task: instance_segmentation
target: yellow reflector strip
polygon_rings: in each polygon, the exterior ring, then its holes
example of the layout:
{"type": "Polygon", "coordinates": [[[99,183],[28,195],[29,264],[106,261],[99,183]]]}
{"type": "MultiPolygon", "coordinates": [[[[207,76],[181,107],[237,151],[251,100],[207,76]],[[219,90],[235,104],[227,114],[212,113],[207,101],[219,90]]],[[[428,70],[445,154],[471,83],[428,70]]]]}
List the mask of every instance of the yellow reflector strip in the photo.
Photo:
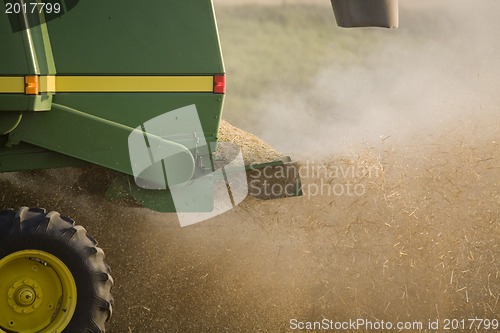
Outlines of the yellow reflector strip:
{"type": "Polygon", "coordinates": [[[40,75],[39,80],[40,91],[46,93],[52,93],[56,92],[56,77],[54,76],[41,76],[40,75]]]}
{"type": "Polygon", "coordinates": [[[21,77],[0,77],[0,93],[25,93],[25,77],[23,76],[21,77]]]}
{"type": "Polygon", "coordinates": [[[71,92],[213,92],[213,76],[56,76],[55,83],[56,92],[60,93],[71,92]]]}

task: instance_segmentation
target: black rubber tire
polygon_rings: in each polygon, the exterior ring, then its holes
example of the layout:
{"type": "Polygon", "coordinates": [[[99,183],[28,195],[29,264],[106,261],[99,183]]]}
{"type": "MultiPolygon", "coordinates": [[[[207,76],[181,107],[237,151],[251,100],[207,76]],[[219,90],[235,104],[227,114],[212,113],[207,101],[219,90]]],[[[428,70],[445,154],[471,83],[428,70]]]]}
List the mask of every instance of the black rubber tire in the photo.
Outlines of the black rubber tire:
{"type": "Polygon", "coordinates": [[[75,225],[74,221],[55,212],[47,213],[44,209],[23,207],[16,212],[12,210],[0,211],[0,259],[12,253],[23,250],[39,250],[47,252],[59,258],[68,268],[72,274],[77,288],[77,303],[74,315],[64,331],[66,333],[100,333],[105,332],[105,323],[111,317],[113,301],[111,294],[113,280],[110,275],[110,267],[104,263],[104,253],[101,248],[97,247],[97,243],[86,231],[83,227],[75,225]]]}

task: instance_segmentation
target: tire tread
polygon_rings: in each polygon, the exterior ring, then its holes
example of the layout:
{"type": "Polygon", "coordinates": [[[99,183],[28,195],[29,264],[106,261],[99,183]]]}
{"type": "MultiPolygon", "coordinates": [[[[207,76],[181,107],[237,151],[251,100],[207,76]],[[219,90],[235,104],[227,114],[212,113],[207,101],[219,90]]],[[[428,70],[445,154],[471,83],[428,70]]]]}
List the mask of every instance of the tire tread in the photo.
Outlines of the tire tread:
{"type": "MultiPolygon", "coordinates": [[[[91,317],[84,327],[78,327],[79,332],[100,333],[105,333],[105,324],[110,318],[112,314],[113,300],[111,293],[113,282],[108,265],[104,262],[105,256],[101,248],[97,247],[97,243],[93,237],[89,235],[83,227],[76,224],[71,218],[62,216],[58,213],[53,211],[49,212],[42,208],[33,208],[23,207],[16,211],[12,210],[0,211],[0,249],[3,239],[24,235],[45,237],[64,244],[75,252],[83,260],[86,273],[91,279],[93,286],[88,292],[92,294],[92,304],[91,317]]],[[[66,333],[76,333],[72,327],[73,331],[65,330],[66,333]]]]}

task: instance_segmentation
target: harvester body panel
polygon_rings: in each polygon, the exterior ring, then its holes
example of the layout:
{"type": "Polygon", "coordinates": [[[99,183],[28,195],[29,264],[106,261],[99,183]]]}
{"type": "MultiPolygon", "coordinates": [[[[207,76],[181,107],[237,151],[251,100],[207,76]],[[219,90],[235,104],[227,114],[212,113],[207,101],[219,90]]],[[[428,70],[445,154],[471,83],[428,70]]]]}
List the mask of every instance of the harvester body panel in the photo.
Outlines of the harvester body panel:
{"type": "Polygon", "coordinates": [[[179,2],[154,1],[144,4],[133,1],[96,2],[92,1],[66,1],[65,11],[56,16],[30,11],[7,14],[0,14],[0,37],[9,52],[2,52],[0,66],[0,166],[0,172],[76,165],[81,160],[132,175],[127,139],[131,131],[145,122],[167,112],[189,105],[196,105],[203,128],[203,135],[210,144],[216,142],[224,95],[213,91],[218,78],[225,73],[213,7],[211,0],[188,0],[179,2]],[[28,167],[25,162],[32,152],[37,152],[28,167]]]}

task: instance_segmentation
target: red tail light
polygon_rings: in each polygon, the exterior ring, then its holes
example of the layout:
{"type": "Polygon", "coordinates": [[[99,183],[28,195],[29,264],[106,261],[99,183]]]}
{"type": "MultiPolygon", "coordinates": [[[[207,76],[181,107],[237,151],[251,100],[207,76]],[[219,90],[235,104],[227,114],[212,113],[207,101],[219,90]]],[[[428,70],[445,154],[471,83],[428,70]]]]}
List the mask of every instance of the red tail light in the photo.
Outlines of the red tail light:
{"type": "Polygon", "coordinates": [[[215,75],[214,78],[214,88],[213,92],[216,94],[225,94],[226,92],[226,76],[224,75],[215,75]]]}

